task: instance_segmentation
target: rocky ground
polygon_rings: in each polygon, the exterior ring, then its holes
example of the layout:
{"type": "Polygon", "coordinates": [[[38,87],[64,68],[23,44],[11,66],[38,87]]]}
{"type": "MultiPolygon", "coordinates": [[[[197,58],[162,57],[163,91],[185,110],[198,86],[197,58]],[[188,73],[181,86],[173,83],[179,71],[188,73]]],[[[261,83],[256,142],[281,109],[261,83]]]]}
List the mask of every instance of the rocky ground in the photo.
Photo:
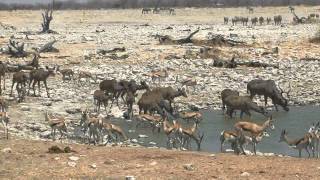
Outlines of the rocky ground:
{"type": "Polygon", "coordinates": [[[318,179],[319,175],[319,165],[318,160],[312,159],[301,159],[286,157],[237,156],[228,154],[215,154],[173,151],[162,149],[132,148],[124,147],[115,147],[107,148],[72,144],[72,145],[41,141],[19,140],[14,140],[4,141],[0,140],[0,178],[11,179],[28,179],[32,178],[39,179],[48,178],[53,179],[85,178],[83,179],[94,178],[123,179],[126,177],[141,179],[248,179],[318,179]],[[48,149],[55,145],[62,149],[68,146],[74,152],[57,154],[55,153],[48,153],[48,149]]]}
{"type": "MultiPolygon", "coordinates": [[[[91,72],[96,78],[88,80],[84,79],[62,82],[60,74],[49,78],[48,83],[50,90],[51,98],[47,98],[44,87],[40,97],[28,97],[24,103],[17,104],[14,98],[9,96],[11,80],[6,81],[7,89],[3,96],[10,101],[9,111],[11,119],[10,132],[16,136],[36,140],[48,138],[50,132],[44,120],[44,110],[49,111],[67,118],[69,131],[74,132],[79,122],[81,109],[88,108],[93,109],[92,93],[97,89],[100,81],[106,78],[111,79],[133,79],[137,81],[146,80],[152,87],[160,85],[152,82],[150,77],[145,75],[151,71],[165,69],[169,72],[169,76],[160,83],[161,86],[181,87],[181,81],[188,79],[197,80],[196,91],[189,87],[187,98],[178,98],[177,103],[181,109],[187,108],[192,105],[202,108],[219,109],[221,105],[219,94],[225,87],[239,90],[242,94],[246,94],[246,83],[254,78],[273,79],[286,90],[291,84],[290,105],[319,105],[320,75],[318,69],[320,55],[319,51],[320,44],[309,44],[309,39],[314,35],[318,28],[318,24],[291,25],[292,16],[286,7],[277,8],[258,8],[252,16],[272,17],[277,14],[282,14],[284,18],[283,26],[265,25],[252,27],[223,25],[223,16],[248,16],[246,10],[241,8],[233,9],[178,9],[175,16],[163,15],[141,15],[139,10],[78,11],[55,11],[51,28],[59,34],[37,34],[41,26],[41,11],[19,11],[9,12],[1,11],[0,40],[0,48],[4,51],[11,36],[19,42],[25,42],[27,50],[31,51],[32,47],[36,47],[49,41],[54,38],[58,41],[55,45],[59,53],[41,53],[40,65],[59,65],[63,68],[70,68],[74,70],[76,78],[79,70],[91,72]],[[213,35],[219,34],[235,40],[244,41],[247,45],[234,47],[222,46],[211,47],[212,56],[205,58],[199,49],[204,47],[192,44],[178,45],[160,45],[156,35],[168,35],[178,38],[184,37],[200,27],[200,31],[193,39],[206,39],[213,35]],[[280,66],[277,68],[252,68],[241,66],[234,69],[219,68],[213,67],[213,57],[221,59],[230,59],[234,55],[238,62],[256,61],[280,66]],[[101,49],[111,49],[125,46],[125,52],[121,52],[102,55],[98,53],[101,49]],[[279,48],[279,53],[266,53],[277,47],[279,48]]],[[[1,60],[12,63],[23,63],[31,61],[32,57],[22,58],[11,58],[4,53],[0,54],[1,60]]],[[[317,7],[301,7],[296,10],[301,16],[316,12],[317,7]]],[[[122,105],[121,108],[114,107],[110,112],[115,117],[121,117],[125,109],[122,105]]],[[[230,177],[238,177],[241,172],[237,172],[230,177]]],[[[266,170],[261,175],[257,172],[256,176],[264,176],[266,170]]],[[[12,79],[11,75],[7,75],[7,79],[12,79]]],[[[178,154],[176,151],[169,154],[178,154]]],[[[281,162],[271,158],[272,161],[281,162]]],[[[227,166],[219,164],[222,168],[227,166]]],[[[227,157],[223,155],[222,159],[227,157]]],[[[229,160],[234,158],[230,156],[229,160]]]]}

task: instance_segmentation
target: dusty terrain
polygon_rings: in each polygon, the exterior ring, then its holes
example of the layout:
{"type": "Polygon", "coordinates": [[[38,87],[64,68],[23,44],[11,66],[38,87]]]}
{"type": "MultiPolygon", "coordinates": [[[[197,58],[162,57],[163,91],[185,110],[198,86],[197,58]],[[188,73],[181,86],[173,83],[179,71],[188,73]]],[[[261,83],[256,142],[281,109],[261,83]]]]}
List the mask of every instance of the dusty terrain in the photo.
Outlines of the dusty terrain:
{"type": "Polygon", "coordinates": [[[123,179],[127,176],[133,176],[139,179],[318,179],[320,174],[318,160],[283,157],[270,157],[238,156],[227,154],[215,154],[172,151],[161,149],[131,148],[123,147],[112,147],[110,148],[81,145],[71,145],[40,141],[18,140],[12,140],[6,141],[0,140],[0,149],[11,148],[11,152],[0,152],[0,178],[11,179],[29,179],[33,178],[40,179],[48,178],[52,179],[87,178],[96,178],[123,179]],[[53,145],[57,145],[61,148],[69,146],[76,152],[60,154],[49,154],[47,149],[53,145]],[[73,156],[79,160],[71,160],[73,156]]]}
{"type": "MultiPolygon", "coordinates": [[[[179,98],[175,101],[181,109],[188,109],[190,105],[205,108],[219,109],[221,105],[219,95],[224,88],[236,89],[245,95],[247,82],[255,78],[274,79],[286,90],[289,81],[292,88],[290,100],[291,105],[319,104],[320,80],[319,61],[315,60],[306,61],[302,58],[320,59],[319,44],[309,44],[309,38],[313,37],[320,25],[316,24],[292,25],[292,17],[286,6],[277,8],[257,8],[252,16],[243,8],[231,9],[178,9],[175,16],[162,15],[141,15],[141,10],[55,11],[51,28],[60,34],[37,34],[41,27],[41,11],[16,11],[12,12],[0,11],[0,22],[5,25],[0,27],[0,48],[5,48],[11,36],[18,41],[26,43],[27,50],[45,43],[54,38],[59,41],[54,45],[61,52],[41,54],[40,64],[74,69],[76,78],[79,70],[89,71],[98,78],[87,82],[83,80],[62,82],[60,74],[49,78],[48,82],[51,98],[47,98],[43,87],[41,97],[28,97],[24,103],[17,104],[14,97],[9,97],[11,80],[6,81],[7,89],[3,96],[10,101],[10,132],[15,136],[33,140],[48,139],[50,131],[44,119],[45,109],[68,119],[68,132],[74,132],[79,123],[80,109],[88,107],[93,109],[92,94],[99,87],[98,83],[106,78],[145,80],[153,87],[157,85],[151,82],[151,78],[145,75],[152,70],[167,69],[170,76],[161,82],[162,86],[182,87],[179,81],[190,78],[197,80],[196,92],[189,91],[188,98],[179,98]],[[220,59],[230,59],[234,54],[239,61],[255,60],[261,62],[279,65],[279,69],[275,68],[250,68],[241,66],[234,69],[217,68],[212,66],[213,58],[201,58],[199,54],[201,46],[189,44],[183,45],[159,45],[159,41],[154,37],[158,35],[169,35],[177,38],[184,37],[200,27],[200,31],[194,39],[205,39],[214,33],[246,42],[249,46],[231,47],[220,46],[212,47],[220,59]],[[284,16],[283,26],[265,25],[259,26],[223,25],[223,17],[243,16],[272,17],[279,14],[284,16]],[[98,49],[110,49],[123,46],[127,50],[114,56],[128,55],[126,59],[115,59],[97,54],[98,49]],[[279,47],[279,54],[261,55],[275,47],[279,47]]],[[[12,148],[12,154],[1,153],[0,160],[4,163],[11,163],[8,167],[0,166],[2,177],[33,176],[50,176],[54,174],[61,177],[63,173],[69,176],[97,176],[108,175],[117,178],[129,175],[150,178],[184,178],[191,174],[194,178],[207,177],[209,173],[212,178],[238,179],[243,171],[250,172],[250,177],[270,178],[311,179],[317,177],[317,166],[315,160],[300,160],[292,158],[262,157],[237,157],[229,155],[218,155],[214,157],[204,154],[159,150],[124,148],[107,148],[70,145],[82,156],[76,168],[72,168],[65,164],[70,155],[50,155],[45,153],[51,143],[41,141],[5,140],[1,139],[1,149],[8,147],[12,148]],[[196,171],[185,171],[182,166],[191,159],[196,171]],[[154,161],[157,163],[149,175],[149,164],[154,161]],[[104,163],[108,157],[120,162],[104,163]],[[88,166],[95,162],[98,168],[94,170],[88,166]],[[21,171],[13,170],[21,164],[21,171]],[[53,159],[60,156],[60,160],[53,159]],[[114,155],[120,155],[116,159],[114,155]]],[[[1,61],[13,63],[23,63],[31,61],[32,57],[16,59],[0,53],[1,61]]],[[[318,12],[319,7],[300,7],[295,9],[300,16],[318,12]]],[[[121,117],[126,108],[121,105],[121,108],[113,107],[111,114],[116,117],[121,117]]],[[[12,79],[11,75],[7,75],[7,79],[12,79]]],[[[137,106],[133,107],[137,113],[137,106]]]]}

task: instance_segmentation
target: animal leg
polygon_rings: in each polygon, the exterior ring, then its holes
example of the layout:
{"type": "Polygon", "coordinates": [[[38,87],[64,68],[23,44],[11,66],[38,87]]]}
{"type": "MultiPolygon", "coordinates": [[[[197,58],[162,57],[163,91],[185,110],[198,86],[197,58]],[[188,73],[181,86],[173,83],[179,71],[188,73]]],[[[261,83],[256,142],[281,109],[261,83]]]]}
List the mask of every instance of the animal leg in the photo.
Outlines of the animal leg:
{"type": "Polygon", "coordinates": [[[45,79],[44,83],[46,90],[48,99],[49,98],[50,98],[49,90],[47,84],[46,80],[45,79]]]}
{"type": "Polygon", "coordinates": [[[39,98],[41,95],[41,93],[40,88],[41,90],[40,85],[40,81],[38,81],[38,86],[39,98]]]}
{"type": "Polygon", "coordinates": [[[13,80],[11,88],[10,96],[14,95],[13,94],[13,89],[15,82],[14,80],[13,80]]]}

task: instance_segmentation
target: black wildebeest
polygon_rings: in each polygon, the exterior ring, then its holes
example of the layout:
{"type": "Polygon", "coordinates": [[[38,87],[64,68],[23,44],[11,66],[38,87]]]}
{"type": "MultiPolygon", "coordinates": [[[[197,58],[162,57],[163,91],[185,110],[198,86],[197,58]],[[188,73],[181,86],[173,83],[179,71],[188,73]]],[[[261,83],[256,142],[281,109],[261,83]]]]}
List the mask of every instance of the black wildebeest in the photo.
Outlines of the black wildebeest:
{"type": "Polygon", "coordinates": [[[251,116],[250,110],[260,113],[266,116],[268,115],[267,110],[266,112],[265,108],[258,106],[257,103],[253,102],[249,96],[242,96],[234,95],[230,95],[225,98],[225,103],[227,107],[227,113],[231,119],[234,111],[235,110],[239,110],[241,111],[240,116],[241,120],[244,112],[245,113],[250,116],[251,116]]]}
{"type": "Polygon", "coordinates": [[[230,95],[234,95],[239,96],[239,92],[234,90],[228,89],[224,89],[221,93],[222,107],[223,112],[225,109],[225,101],[226,97],[228,97],[230,95]]]}
{"type": "MultiPolygon", "coordinates": [[[[251,80],[247,85],[247,90],[250,95],[251,99],[256,95],[264,95],[265,105],[267,105],[267,99],[270,98],[271,98],[276,110],[277,112],[278,110],[277,105],[280,105],[285,111],[289,111],[288,104],[288,100],[285,98],[283,96],[284,91],[280,88],[278,90],[277,84],[276,86],[275,81],[271,80],[251,80]]],[[[287,93],[287,96],[289,96],[290,89],[287,93]]]]}

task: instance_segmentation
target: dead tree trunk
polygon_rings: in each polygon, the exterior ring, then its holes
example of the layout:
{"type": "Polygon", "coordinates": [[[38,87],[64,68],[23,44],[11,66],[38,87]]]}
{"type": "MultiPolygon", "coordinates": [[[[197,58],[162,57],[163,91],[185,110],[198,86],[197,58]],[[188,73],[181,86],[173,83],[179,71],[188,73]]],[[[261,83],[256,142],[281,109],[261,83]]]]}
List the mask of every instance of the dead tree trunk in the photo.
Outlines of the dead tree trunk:
{"type": "Polygon", "coordinates": [[[160,44],[181,44],[192,43],[192,42],[191,38],[197,33],[199,32],[199,29],[189,35],[188,37],[180,39],[176,39],[178,40],[172,38],[172,37],[165,35],[167,36],[160,36],[159,39],[160,44]]]}
{"type": "Polygon", "coordinates": [[[58,41],[55,39],[51,41],[36,49],[36,50],[38,53],[49,52],[59,52],[59,50],[52,46],[58,41]]]}
{"type": "Polygon", "coordinates": [[[294,18],[293,18],[295,23],[300,24],[305,23],[306,19],[307,18],[301,17],[303,18],[299,18],[295,12],[292,12],[293,16],[294,14],[294,18]]]}
{"type": "Polygon", "coordinates": [[[53,19],[52,12],[53,14],[53,7],[49,5],[48,4],[48,8],[44,11],[46,12],[42,13],[43,22],[42,25],[42,29],[41,33],[53,33],[55,32],[50,29],[50,24],[53,19]]]}
{"type": "Polygon", "coordinates": [[[21,43],[14,41],[16,40],[10,39],[9,38],[8,50],[8,54],[9,54],[13,57],[25,57],[29,54],[24,50],[24,44],[23,42],[21,43]]]}

